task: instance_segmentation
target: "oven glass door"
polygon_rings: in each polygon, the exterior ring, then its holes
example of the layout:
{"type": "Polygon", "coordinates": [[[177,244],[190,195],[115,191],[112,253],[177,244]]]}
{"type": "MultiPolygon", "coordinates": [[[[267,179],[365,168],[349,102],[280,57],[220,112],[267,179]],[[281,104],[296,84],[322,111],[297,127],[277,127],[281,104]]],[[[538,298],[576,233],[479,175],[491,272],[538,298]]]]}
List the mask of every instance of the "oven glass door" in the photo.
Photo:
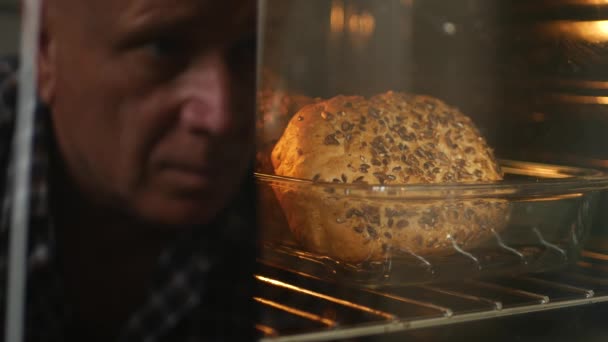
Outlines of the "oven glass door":
{"type": "Polygon", "coordinates": [[[323,340],[367,338],[371,340],[466,340],[488,338],[503,340],[601,340],[607,336],[600,318],[606,309],[608,279],[604,182],[608,156],[606,143],[608,71],[606,67],[608,6],[601,1],[581,0],[540,1],[344,0],[265,0],[259,2],[258,119],[258,159],[257,172],[262,220],[258,302],[263,312],[259,329],[265,340],[323,340]],[[470,118],[503,172],[503,178],[491,181],[416,176],[416,162],[423,173],[455,163],[475,163],[476,158],[464,161],[464,136],[437,135],[435,121],[454,108],[470,118]],[[456,232],[470,201],[479,203],[491,217],[481,228],[472,221],[464,225],[489,231],[488,236],[476,240],[456,232]],[[438,152],[446,153],[446,165],[437,160],[438,152]]]}

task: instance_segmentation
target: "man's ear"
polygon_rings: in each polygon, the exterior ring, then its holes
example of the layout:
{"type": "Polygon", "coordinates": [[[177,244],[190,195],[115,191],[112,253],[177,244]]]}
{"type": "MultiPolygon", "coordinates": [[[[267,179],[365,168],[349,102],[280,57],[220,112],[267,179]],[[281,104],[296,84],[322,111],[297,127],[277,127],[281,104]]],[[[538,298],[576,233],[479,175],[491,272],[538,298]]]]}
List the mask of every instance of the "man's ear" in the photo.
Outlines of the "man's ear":
{"type": "Polygon", "coordinates": [[[44,103],[49,104],[51,103],[55,95],[56,71],[56,45],[53,32],[51,25],[50,15],[48,6],[48,2],[44,1],[42,7],[40,32],[39,37],[38,68],[38,79],[39,95],[44,103]]]}

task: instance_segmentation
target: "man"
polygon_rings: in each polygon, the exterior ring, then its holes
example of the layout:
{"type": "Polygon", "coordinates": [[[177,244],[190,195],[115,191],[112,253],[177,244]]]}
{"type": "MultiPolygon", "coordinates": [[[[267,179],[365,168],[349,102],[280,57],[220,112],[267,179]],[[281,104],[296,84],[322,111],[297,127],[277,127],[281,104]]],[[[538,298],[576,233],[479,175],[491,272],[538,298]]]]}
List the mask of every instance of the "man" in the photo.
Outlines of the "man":
{"type": "MultiPolygon", "coordinates": [[[[29,341],[182,341],[251,339],[253,311],[251,301],[255,255],[255,213],[253,187],[248,171],[253,153],[255,6],[254,0],[46,0],[44,6],[40,45],[38,85],[41,107],[37,114],[32,186],[26,329],[29,341]]],[[[14,74],[4,65],[0,114],[0,175],[11,181],[10,144],[14,126],[14,74]]],[[[5,186],[2,237],[6,242],[11,200],[5,186]]],[[[6,257],[6,246],[2,246],[2,257],[6,257]]]]}

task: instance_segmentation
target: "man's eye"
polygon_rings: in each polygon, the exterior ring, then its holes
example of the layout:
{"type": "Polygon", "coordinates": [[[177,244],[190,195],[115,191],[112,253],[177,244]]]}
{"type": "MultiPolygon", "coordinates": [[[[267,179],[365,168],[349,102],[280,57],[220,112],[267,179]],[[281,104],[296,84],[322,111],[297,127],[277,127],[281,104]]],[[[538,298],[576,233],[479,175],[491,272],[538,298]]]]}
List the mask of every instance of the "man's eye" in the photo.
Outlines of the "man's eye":
{"type": "Polygon", "coordinates": [[[157,58],[162,59],[174,58],[179,56],[181,52],[181,47],[179,43],[171,40],[160,39],[148,43],[144,45],[145,50],[153,57],[157,58]]]}
{"type": "Polygon", "coordinates": [[[173,77],[177,75],[188,65],[189,55],[186,44],[177,40],[167,39],[153,39],[137,45],[137,54],[138,58],[135,60],[137,70],[142,71],[147,77],[165,80],[173,77]]]}

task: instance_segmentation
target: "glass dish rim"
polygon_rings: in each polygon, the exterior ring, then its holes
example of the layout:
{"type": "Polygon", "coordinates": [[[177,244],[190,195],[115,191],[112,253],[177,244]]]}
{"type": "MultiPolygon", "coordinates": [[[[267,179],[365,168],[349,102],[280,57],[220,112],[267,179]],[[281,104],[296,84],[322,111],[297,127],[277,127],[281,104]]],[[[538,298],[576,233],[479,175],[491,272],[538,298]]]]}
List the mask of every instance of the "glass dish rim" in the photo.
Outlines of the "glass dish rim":
{"type": "Polygon", "coordinates": [[[498,159],[499,164],[505,173],[533,177],[528,179],[478,182],[472,183],[395,184],[384,185],[380,184],[359,184],[326,182],[254,172],[254,177],[258,183],[270,183],[276,186],[305,188],[311,191],[321,190],[329,194],[337,194],[350,197],[397,199],[403,198],[416,199],[434,199],[484,197],[502,198],[517,197],[537,197],[574,194],[578,193],[608,189],[608,173],[601,170],[571,166],[505,159],[498,159]]]}

